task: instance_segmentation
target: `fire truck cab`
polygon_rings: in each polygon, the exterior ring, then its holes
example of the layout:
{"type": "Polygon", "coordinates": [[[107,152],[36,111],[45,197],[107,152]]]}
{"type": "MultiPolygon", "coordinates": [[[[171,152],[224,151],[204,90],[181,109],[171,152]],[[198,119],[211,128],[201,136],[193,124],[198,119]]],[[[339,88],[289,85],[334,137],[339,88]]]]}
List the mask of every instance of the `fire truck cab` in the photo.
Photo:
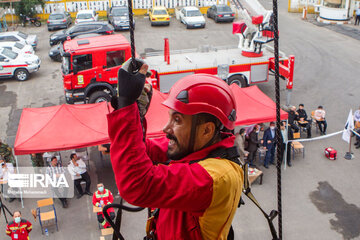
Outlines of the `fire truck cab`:
{"type": "Polygon", "coordinates": [[[114,35],[100,36],[65,41],[61,48],[63,80],[65,93],[66,102],[70,104],[79,103],[92,103],[111,100],[111,96],[116,95],[117,79],[118,70],[121,66],[131,55],[130,45],[126,38],[119,34],[114,35]]]}

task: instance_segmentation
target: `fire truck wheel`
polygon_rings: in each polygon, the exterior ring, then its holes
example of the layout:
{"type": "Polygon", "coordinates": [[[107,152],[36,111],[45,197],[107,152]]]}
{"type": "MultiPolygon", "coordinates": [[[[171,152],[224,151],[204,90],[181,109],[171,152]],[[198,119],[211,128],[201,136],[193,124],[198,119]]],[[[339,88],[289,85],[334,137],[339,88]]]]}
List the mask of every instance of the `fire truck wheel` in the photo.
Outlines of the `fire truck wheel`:
{"type": "Polygon", "coordinates": [[[242,75],[233,75],[235,76],[231,76],[228,80],[228,84],[230,85],[234,83],[241,87],[241,88],[248,87],[248,84],[245,77],[242,75]]]}
{"type": "Polygon", "coordinates": [[[25,69],[18,69],[16,70],[14,75],[16,80],[20,81],[24,81],[28,79],[29,75],[28,71],[25,69]]]}
{"type": "Polygon", "coordinates": [[[89,98],[89,103],[97,103],[107,101],[109,102],[111,100],[111,96],[107,93],[103,91],[98,91],[93,93],[92,93],[89,98]]]}

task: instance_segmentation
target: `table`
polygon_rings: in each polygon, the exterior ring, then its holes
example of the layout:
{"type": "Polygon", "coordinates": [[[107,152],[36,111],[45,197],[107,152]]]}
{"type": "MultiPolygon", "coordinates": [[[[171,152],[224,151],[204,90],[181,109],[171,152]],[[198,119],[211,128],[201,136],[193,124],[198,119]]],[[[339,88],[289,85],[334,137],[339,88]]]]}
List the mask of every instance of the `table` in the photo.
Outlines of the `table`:
{"type": "Polygon", "coordinates": [[[248,176],[250,185],[258,178],[260,177],[260,181],[259,184],[262,185],[263,176],[263,172],[261,170],[254,168],[249,168],[249,171],[248,176]],[[253,170],[257,171],[252,174],[251,175],[251,171],[253,171],[253,170]]]}

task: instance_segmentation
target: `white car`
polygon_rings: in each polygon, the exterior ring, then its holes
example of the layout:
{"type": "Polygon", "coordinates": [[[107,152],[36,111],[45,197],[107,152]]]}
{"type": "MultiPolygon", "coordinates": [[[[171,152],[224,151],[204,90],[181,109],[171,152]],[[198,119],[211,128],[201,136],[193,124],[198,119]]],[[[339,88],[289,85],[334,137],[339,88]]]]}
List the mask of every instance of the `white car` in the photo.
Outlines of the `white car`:
{"type": "Polygon", "coordinates": [[[26,45],[22,44],[19,42],[0,42],[0,47],[7,48],[19,54],[34,54],[34,50],[32,46],[30,45],[26,45]]]}
{"type": "Polygon", "coordinates": [[[89,22],[98,21],[98,13],[97,15],[96,11],[90,10],[82,10],[78,11],[78,12],[76,16],[75,23],[75,24],[83,22],[89,22]]]}
{"type": "Polygon", "coordinates": [[[11,32],[4,32],[0,33],[0,42],[18,42],[25,45],[29,44],[30,45],[35,49],[36,49],[38,43],[38,39],[36,35],[29,35],[19,31],[13,31],[11,32]]]}
{"type": "Polygon", "coordinates": [[[185,24],[187,28],[205,28],[205,19],[197,7],[189,6],[187,7],[183,7],[180,11],[179,15],[180,19],[181,22],[185,24]]]}
{"type": "Polygon", "coordinates": [[[0,78],[10,78],[14,77],[17,81],[24,81],[28,79],[30,73],[38,71],[40,67],[41,61],[37,55],[31,54],[19,54],[6,48],[0,47],[0,78]]]}

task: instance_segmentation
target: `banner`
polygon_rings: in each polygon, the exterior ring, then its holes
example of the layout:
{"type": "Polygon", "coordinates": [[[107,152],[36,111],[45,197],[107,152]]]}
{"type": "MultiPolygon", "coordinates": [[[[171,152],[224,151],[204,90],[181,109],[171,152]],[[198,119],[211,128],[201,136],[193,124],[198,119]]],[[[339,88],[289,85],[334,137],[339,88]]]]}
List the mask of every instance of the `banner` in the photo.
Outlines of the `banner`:
{"type": "Polygon", "coordinates": [[[354,128],[354,121],[353,119],[352,108],[349,113],[347,121],[345,125],[344,131],[342,137],[343,140],[349,143],[350,143],[351,133],[354,128]]]}

